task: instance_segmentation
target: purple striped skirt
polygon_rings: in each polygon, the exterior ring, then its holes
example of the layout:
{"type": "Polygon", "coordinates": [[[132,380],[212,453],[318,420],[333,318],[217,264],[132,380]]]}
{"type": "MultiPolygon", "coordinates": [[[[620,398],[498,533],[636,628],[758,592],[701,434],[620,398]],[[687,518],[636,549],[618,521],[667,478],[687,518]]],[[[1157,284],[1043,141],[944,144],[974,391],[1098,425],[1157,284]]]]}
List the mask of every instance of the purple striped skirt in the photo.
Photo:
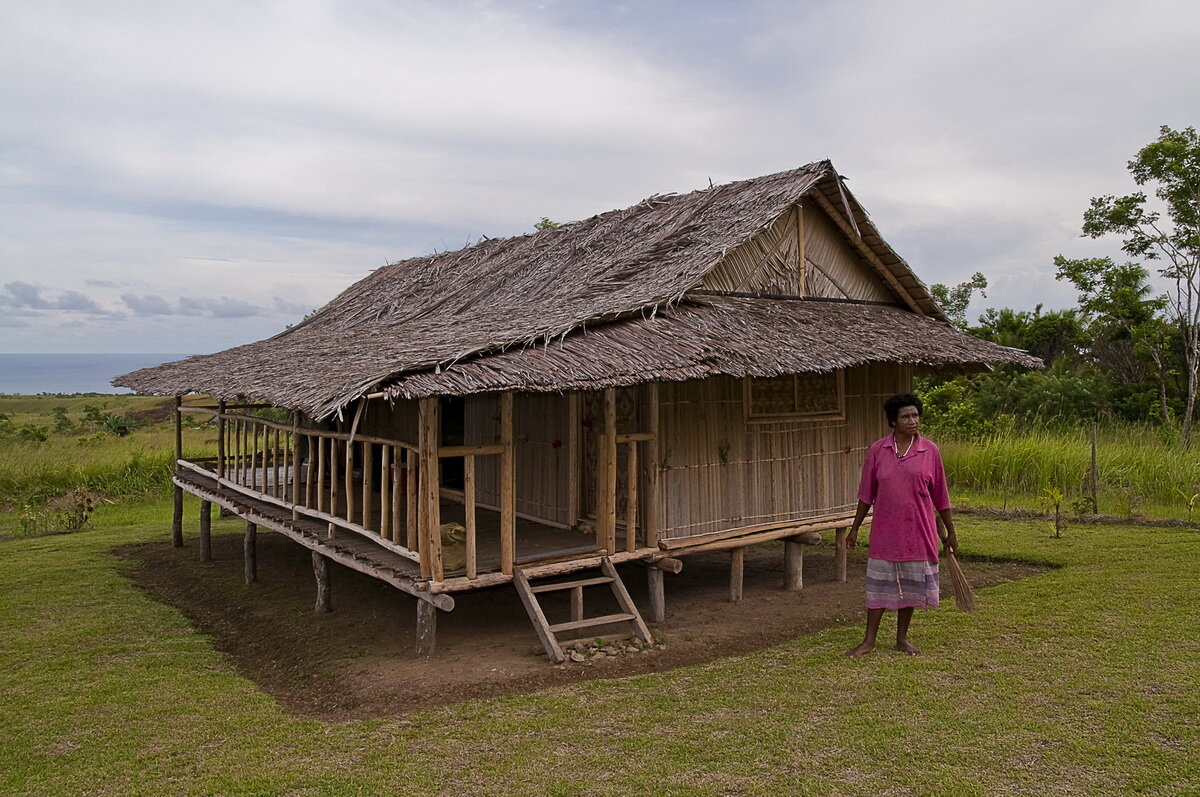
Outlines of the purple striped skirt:
{"type": "Polygon", "coordinates": [[[870,558],[867,565],[866,584],[866,608],[894,610],[912,607],[930,608],[939,606],[940,584],[938,563],[930,561],[903,561],[895,562],[870,558]]]}

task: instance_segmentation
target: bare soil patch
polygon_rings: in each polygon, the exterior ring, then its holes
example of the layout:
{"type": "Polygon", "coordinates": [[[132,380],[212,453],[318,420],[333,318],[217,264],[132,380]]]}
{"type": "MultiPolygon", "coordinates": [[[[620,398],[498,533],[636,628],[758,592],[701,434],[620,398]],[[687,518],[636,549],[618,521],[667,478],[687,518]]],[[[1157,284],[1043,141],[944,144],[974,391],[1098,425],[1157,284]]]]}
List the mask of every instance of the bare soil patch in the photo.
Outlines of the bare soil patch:
{"type": "MultiPolygon", "coordinates": [[[[212,563],[200,564],[196,543],[177,550],[167,542],[122,547],[117,554],[138,563],[132,578],[157,599],[182,611],[242,672],[293,714],[331,721],[401,715],[414,710],[476,698],[535,691],[558,684],[660,671],[766,647],[827,627],[862,621],[864,561],[860,552],[851,560],[849,581],[836,583],[832,547],[807,548],[802,592],[784,592],[782,544],[757,545],[746,551],[743,601],[728,602],[729,556],[724,551],[687,556],[682,573],[666,576],[666,621],[651,626],[657,646],[592,662],[551,665],[511,585],[456,595],[456,610],[438,615],[437,653],[427,660],[414,657],[416,600],[380,582],[331,563],[333,613],[314,614],[315,587],[309,551],[278,534],[259,533],[258,584],[243,584],[240,535],[214,535],[212,563]]],[[[1029,563],[962,560],[963,567],[976,589],[1023,578],[1046,569],[1029,563]]],[[[625,564],[620,572],[638,607],[647,607],[645,567],[625,564]]],[[[617,611],[605,588],[592,588],[584,598],[587,616],[617,611]]],[[[552,621],[569,615],[567,593],[550,593],[561,602],[544,601],[552,621]]],[[[943,594],[943,611],[953,604],[952,596],[943,594]]],[[[914,637],[920,642],[920,616],[914,623],[914,637]]]]}

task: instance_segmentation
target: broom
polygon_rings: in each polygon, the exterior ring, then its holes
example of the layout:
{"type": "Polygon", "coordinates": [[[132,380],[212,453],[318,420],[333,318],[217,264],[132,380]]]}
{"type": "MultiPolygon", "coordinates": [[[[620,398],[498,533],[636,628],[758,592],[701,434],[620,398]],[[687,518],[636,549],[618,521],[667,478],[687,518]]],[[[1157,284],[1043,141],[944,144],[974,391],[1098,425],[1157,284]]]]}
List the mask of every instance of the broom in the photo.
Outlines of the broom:
{"type": "Polygon", "coordinates": [[[950,576],[951,586],[957,608],[964,612],[972,612],[976,608],[974,592],[956,557],[954,550],[945,547],[946,536],[941,518],[937,516],[937,530],[945,548],[945,552],[941,560],[950,576]]]}

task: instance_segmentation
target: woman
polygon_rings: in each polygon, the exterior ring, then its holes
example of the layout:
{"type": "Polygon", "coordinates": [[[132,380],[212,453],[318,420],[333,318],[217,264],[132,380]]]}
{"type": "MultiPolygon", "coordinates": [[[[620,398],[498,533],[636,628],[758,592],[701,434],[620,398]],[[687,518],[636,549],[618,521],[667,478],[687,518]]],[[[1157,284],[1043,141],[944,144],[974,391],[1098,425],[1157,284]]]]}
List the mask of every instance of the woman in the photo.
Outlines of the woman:
{"type": "Polygon", "coordinates": [[[896,649],[913,656],[920,652],[906,637],[915,607],[935,607],[939,604],[938,539],[935,512],[940,516],[946,530],[945,550],[952,551],[958,548],[944,470],[938,447],[918,434],[922,404],[914,394],[907,393],[891,396],[883,405],[892,433],[869,447],[862,470],[856,515],[848,534],[848,547],[856,548],[859,529],[872,505],[875,509],[871,527],[866,583],[867,627],[863,643],[845,653],[854,658],[873,652],[880,623],[885,610],[897,611],[896,649]]]}

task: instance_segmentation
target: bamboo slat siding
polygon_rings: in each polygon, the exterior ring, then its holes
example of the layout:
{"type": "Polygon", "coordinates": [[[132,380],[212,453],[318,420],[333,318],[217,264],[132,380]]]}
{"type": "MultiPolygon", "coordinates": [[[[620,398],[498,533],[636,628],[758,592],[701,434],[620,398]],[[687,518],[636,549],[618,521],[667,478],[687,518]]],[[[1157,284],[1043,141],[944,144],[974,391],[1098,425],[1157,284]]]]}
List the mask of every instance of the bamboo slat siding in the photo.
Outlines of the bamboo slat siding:
{"type": "Polygon", "coordinates": [[[845,421],[781,421],[746,423],[742,381],[726,378],[661,385],[661,437],[659,442],[664,468],[660,474],[663,520],[660,535],[666,540],[754,524],[813,517],[854,508],[859,472],[866,447],[887,432],[881,405],[886,397],[911,387],[911,367],[888,364],[848,370],[845,375],[845,421]]]}
{"type": "Polygon", "coordinates": [[[802,296],[799,250],[799,225],[797,209],[792,209],[781,217],[759,235],[728,253],[719,265],[705,276],[702,285],[705,289],[720,291],[802,296]]]}
{"type": "Polygon", "coordinates": [[[805,213],[805,247],[809,268],[809,288],[811,296],[872,301],[892,302],[899,301],[886,288],[865,264],[861,255],[852,249],[845,237],[829,220],[827,215],[818,207],[808,207],[805,213]]]}

